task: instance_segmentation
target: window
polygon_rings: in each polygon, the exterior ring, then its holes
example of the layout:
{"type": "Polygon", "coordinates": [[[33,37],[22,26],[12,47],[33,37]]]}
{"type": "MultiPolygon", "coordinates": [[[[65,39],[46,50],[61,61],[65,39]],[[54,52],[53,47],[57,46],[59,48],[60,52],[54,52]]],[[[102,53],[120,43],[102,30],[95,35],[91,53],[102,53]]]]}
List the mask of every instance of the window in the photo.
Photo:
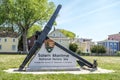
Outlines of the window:
{"type": "Polygon", "coordinates": [[[0,45],[0,51],[2,49],[2,45],[0,45]]]}
{"type": "Polygon", "coordinates": [[[114,44],[110,42],[109,45],[112,46],[114,44]]]}
{"type": "Polygon", "coordinates": [[[85,39],[83,39],[83,42],[85,42],[85,39]]]}
{"type": "Polygon", "coordinates": [[[61,38],[61,33],[60,36],[61,38]]]}
{"type": "Polygon", "coordinates": [[[16,50],[16,45],[12,45],[12,50],[16,50]]]}
{"type": "Polygon", "coordinates": [[[15,39],[13,39],[13,42],[15,42],[15,39]]]}
{"type": "Polygon", "coordinates": [[[5,42],[7,42],[7,39],[5,39],[5,42]]]}
{"type": "Polygon", "coordinates": [[[61,43],[61,39],[59,42],[61,43]]]}
{"type": "Polygon", "coordinates": [[[52,35],[55,37],[55,34],[52,35]]]}
{"type": "Polygon", "coordinates": [[[28,40],[29,45],[31,42],[31,40],[28,40]]]}

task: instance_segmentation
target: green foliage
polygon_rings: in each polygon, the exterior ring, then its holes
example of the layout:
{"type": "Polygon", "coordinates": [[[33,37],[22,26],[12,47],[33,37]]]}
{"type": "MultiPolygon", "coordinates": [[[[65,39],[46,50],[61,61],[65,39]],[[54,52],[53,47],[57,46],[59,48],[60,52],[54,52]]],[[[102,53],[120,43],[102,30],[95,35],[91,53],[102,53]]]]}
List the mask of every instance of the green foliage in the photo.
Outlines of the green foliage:
{"type": "Polygon", "coordinates": [[[0,31],[15,31],[11,28],[13,27],[0,27],[0,31]]]}
{"type": "Polygon", "coordinates": [[[116,52],[117,56],[120,56],[120,51],[118,51],[116,52]]]}
{"type": "MultiPolygon", "coordinates": [[[[53,12],[53,11],[55,7],[53,3],[51,2],[46,1],[48,0],[5,0],[7,1],[3,1],[5,2],[0,5],[4,8],[1,8],[1,11],[4,11],[5,14],[6,12],[6,21],[7,21],[15,26],[19,27],[20,31],[24,31],[29,29],[33,24],[37,22],[41,24],[42,25],[47,21],[53,12]]],[[[2,14],[4,12],[0,13],[2,14]]]]}
{"type": "Polygon", "coordinates": [[[41,31],[41,27],[37,25],[34,25],[28,29],[27,37],[29,38],[30,37],[34,35],[36,31],[41,31]]]}
{"type": "Polygon", "coordinates": [[[80,54],[78,55],[82,54],[81,50],[79,50],[81,49],[77,50],[77,54],[80,54]]]}
{"type": "Polygon", "coordinates": [[[91,54],[89,53],[84,53],[82,52],[78,55],[83,56],[89,56],[91,54]]]}
{"type": "Polygon", "coordinates": [[[22,36],[23,40],[23,50],[27,52],[28,48],[27,50],[27,33],[28,29],[34,25],[36,23],[37,23],[42,26],[47,22],[53,12],[55,8],[55,6],[53,2],[48,2],[48,0],[1,0],[0,7],[0,25],[8,25],[8,24],[13,26],[16,30],[17,29],[20,34],[22,34],[23,38],[22,36]]]}
{"type": "Polygon", "coordinates": [[[100,54],[100,53],[104,54],[102,53],[106,53],[106,48],[104,46],[98,45],[93,45],[95,46],[91,47],[91,52],[94,53],[100,54]]]}
{"type": "Polygon", "coordinates": [[[4,3],[8,0],[0,0],[2,3],[0,3],[0,25],[4,23],[6,21],[7,17],[6,9],[7,5],[6,4],[8,3],[4,3]]]}
{"type": "Polygon", "coordinates": [[[86,53],[82,52],[79,48],[77,51],[77,55],[78,54],[82,56],[89,56],[90,54],[91,53],[86,53]]]}
{"type": "Polygon", "coordinates": [[[69,48],[71,51],[76,52],[78,48],[78,45],[75,43],[70,43],[69,48]]]}
{"type": "Polygon", "coordinates": [[[70,38],[75,38],[76,35],[74,35],[76,34],[72,32],[67,30],[61,29],[60,31],[66,36],[70,38]]]}

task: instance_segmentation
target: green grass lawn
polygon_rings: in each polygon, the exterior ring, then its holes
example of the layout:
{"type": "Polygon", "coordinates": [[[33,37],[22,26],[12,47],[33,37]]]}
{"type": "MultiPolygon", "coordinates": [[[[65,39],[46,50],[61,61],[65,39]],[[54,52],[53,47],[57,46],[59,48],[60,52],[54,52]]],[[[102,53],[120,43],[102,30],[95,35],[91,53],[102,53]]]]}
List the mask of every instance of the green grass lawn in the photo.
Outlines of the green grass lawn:
{"type": "Polygon", "coordinates": [[[38,75],[30,74],[20,74],[16,73],[16,74],[11,73],[7,73],[2,70],[5,70],[11,68],[18,68],[20,64],[21,64],[24,59],[26,55],[2,55],[1,53],[0,58],[0,80],[120,80],[120,57],[95,57],[91,56],[93,57],[89,56],[89,57],[84,56],[82,57],[92,62],[94,60],[92,59],[97,59],[99,67],[112,70],[116,71],[114,73],[104,74],[81,74],[77,75],[69,74],[45,74],[40,75],[36,74],[38,75]]]}

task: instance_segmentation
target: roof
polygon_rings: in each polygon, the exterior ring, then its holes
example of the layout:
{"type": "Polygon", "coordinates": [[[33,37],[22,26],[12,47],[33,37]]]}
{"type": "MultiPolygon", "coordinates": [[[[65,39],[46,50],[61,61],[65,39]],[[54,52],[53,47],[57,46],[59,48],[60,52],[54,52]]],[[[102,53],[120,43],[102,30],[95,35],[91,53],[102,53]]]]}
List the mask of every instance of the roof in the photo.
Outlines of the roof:
{"type": "Polygon", "coordinates": [[[67,36],[65,36],[60,30],[62,29],[56,29],[52,31],[48,36],[52,38],[67,38],[67,36]],[[61,37],[60,35],[54,36],[52,35],[55,34],[56,34],[56,32],[61,34],[61,37]]]}
{"type": "Polygon", "coordinates": [[[120,35],[120,31],[119,33],[109,35],[107,36],[111,36],[120,35]]]}
{"type": "Polygon", "coordinates": [[[9,32],[11,31],[7,32],[9,31],[0,31],[0,37],[6,37],[17,38],[18,37],[18,33],[14,32],[9,32]]]}
{"type": "Polygon", "coordinates": [[[116,40],[102,40],[104,41],[99,41],[96,43],[107,42],[120,42],[116,40]]]}

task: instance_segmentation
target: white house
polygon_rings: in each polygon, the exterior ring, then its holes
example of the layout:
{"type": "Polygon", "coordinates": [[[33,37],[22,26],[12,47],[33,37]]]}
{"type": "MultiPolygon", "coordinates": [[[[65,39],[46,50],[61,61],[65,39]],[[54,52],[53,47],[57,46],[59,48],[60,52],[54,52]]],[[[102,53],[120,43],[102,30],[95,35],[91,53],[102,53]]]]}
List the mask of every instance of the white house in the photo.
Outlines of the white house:
{"type": "Polygon", "coordinates": [[[69,48],[70,39],[63,34],[60,30],[61,29],[57,29],[53,31],[47,36],[51,37],[49,38],[60,44],[66,48],[69,48]]]}
{"type": "Polygon", "coordinates": [[[5,52],[9,52],[7,53],[11,52],[9,53],[16,52],[18,51],[18,34],[14,32],[10,32],[0,31],[0,52],[4,53],[5,52]]]}
{"type": "Polygon", "coordinates": [[[92,41],[92,39],[82,38],[75,38],[74,41],[74,43],[76,43],[81,51],[85,53],[91,53],[90,49],[92,45],[94,45],[94,43],[92,41]]]}

